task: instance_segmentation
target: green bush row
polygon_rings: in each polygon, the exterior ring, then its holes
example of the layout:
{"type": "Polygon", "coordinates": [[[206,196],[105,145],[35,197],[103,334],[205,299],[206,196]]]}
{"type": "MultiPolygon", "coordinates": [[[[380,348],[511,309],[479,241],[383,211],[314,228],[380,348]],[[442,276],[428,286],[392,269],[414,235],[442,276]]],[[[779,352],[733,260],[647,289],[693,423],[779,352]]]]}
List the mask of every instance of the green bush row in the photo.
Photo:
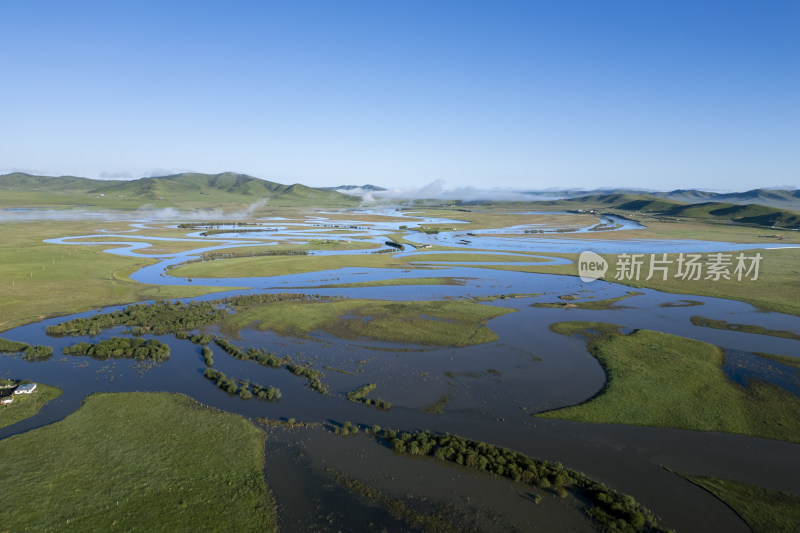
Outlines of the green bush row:
{"type": "Polygon", "coordinates": [[[207,367],[213,367],[213,354],[212,350],[208,347],[207,346],[203,346],[202,351],[202,355],[204,359],[204,361],[207,367]]]}
{"type": "Polygon", "coordinates": [[[261,400],[266,400],[270,401],[281,398],[281,393],[279,389],[272,387],[265,387],[253,382],[246,380],[240,380],[232,378],[228,378],[225,374],[212,368],[207,368],[204,372],[204,377],[216,384],[218,388],[224,390],[230,394],[236,394],[243,399],[250,399],[255,397],[261,400]]]}
{"type": "Polygon", "coordinates": [[[46,334],[53,336],[64,336],[97,335],[104,329],[119,326],[130,326],[134,335],[150,333],[159,335],[191,330],[221,320],[227,312],[214,302],[189,302],[189,303],[161,301],[151,304],[140,304],[128,306],[124,309],[109,313],[97,314],[89,318],[79,318],[46,327],[46,334]]]}
{"type": "Polygon", "coordinates": [[[244,353],[240,348],[224,338],[220,337],[214,337],[214,343],[231,356],[239,360],[254,361],[263,366],[275,368],[279,368],[285,363],[284,359],[279,357],[274,353],[259,349],[251,348],[244,353]]]}
{"type": "Polygon", "coordinates": [[[379,408],[386,410],[391,409],[391,403],[383,400],[379,398],[374,400],[366,397],[366,395],[374,390],[377,385],[373,383],[371,384],[366,384],[348,393],[347,398],[350,402],[357,403],[359,402],[364,403],[369,406],[374,405],[379,408]]]}
{"type": "Polygon", "coordinates": [[[328,386],[322,383],[319,378],[325,375],[321,372],[304,366],[293,364],[287,364],[287,368],[292,374],[306,378],[311,389],[321,394],[328,394],[328,386]]]}
{"type": "Polygon", "coordinates": [[[450,461],[474,469],[488,472],[551,491],[564,498],[569,491],[581,499],[587,500],[591,504],[586,514],[604,531],[662,531],[653,515],[630,496],[622,494],[578,472],[564,468],[562,464],[534,459],[515,451],[490,444],[447,434],[433,434],[428,431],[420,432],[399,432],[395,430],[384,430],[379,433],[380,428],[367,432],[388,444],[397,452],[433,456],[441,460],[450,461]]]}
{"type": "Polygon", "coordinates": [[[88,355],[98,359],[119,358],[133,358],[139,360],[151,360],[159,363],[169,358],[170,352],[169,346],[155,339],[147,340],[135,338],[112,337],[112,338],[100,341],[95,344],[83,342],[63,348],[63,353],[69,355],[88,355]]]}

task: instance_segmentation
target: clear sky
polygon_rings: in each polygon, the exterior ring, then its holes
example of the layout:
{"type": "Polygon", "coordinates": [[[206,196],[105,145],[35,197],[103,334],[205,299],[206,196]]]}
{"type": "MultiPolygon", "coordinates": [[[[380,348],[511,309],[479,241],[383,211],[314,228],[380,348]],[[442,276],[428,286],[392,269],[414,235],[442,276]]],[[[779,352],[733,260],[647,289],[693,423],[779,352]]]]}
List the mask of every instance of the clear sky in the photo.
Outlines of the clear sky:
{"type": "Polygon", "coordinates": [[[148,1],[26,1],[0,1],[0,171],[22,170],[53,175],[130,178],[187,170],[206,172],[236,171],[283,183],[303,183],[314,186],[372,183],[389,187],[420,187],[440,179],[450,187],[504,187],[520,189],[617,186],[665,189],[690,187],[729,190],[800,184],[800,3],[796,1],[623,0],[471,1],[414,0],[148,1]]]}

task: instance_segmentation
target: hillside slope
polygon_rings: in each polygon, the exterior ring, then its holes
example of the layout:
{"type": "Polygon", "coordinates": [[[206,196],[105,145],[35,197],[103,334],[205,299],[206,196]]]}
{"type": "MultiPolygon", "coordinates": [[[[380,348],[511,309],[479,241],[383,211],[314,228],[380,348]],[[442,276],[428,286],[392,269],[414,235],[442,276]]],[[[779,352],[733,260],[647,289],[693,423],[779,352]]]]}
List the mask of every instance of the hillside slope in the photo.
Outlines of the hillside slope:
{"type": "Polygon", "coordinates": [[[800,213],[794,211],[756,204],[740,204],[711,201],[699,203],[681,203],[655,196],[645,195],[612,194],[610,195],[593,195],[550,203],[552,205],[557,205],[613,211],[619,211],[632,214],[641,213],[669,218],[691,218],[721,222],[728,221],[743,224],[790,229],[800,229],[800,213]]]}
{"type": "Polygon", "coordinates": [[[113,181],[95,180],[87,178],[71,176],[62,176],[58,177],[44,176],[40,176],[17,172],[0,176],[0,190],[4,191],[8,191],[16,189],[30,192],[35,191],[57,192],[70,191],[88,191],[95,188],[116,184],[117,182],[113,181]]]}
{"type": "Polygon", "coordinates": [[[34,206],[63,207],[77,206],[116,209],[138,209],[144,207],[169,207],[192,208],[246,205],[263,202],[276,206],[354,206],[360,203],[360,198],[331,190],[312,188],[301,184],[285,185],[231,172],[216,174],[185,173],[170,176],[145,178],[129,181],[106,181],[83,178],[34,176],[19,173],[0,176],[0,189],[3,193],[0,202],[0,207],[30,207],[34,206]]]}

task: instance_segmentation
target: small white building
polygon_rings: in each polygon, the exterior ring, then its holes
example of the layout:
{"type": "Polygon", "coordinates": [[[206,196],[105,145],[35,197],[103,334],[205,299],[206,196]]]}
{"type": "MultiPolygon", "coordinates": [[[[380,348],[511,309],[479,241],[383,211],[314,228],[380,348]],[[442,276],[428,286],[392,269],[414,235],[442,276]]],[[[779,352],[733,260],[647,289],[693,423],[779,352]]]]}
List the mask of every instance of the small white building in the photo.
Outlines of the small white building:
{"type": "Polygon", "coordinates": [[[21,385],[21,386],[17,388],[14,392],[14,394],[30,394],[36,389],[37,385],[36,383],[31,383],[29,384],[21,385]]]}

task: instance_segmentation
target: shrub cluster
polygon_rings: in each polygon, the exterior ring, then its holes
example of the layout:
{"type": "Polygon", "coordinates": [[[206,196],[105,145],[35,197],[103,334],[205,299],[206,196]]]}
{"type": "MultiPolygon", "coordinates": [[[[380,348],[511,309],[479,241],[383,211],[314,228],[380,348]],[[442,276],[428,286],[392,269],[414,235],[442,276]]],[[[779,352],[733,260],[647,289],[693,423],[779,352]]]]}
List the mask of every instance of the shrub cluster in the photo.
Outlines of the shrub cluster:
{"type": "Polygon", "coordinates": [[[94,344],[83,342],[63,348],[63,353],[69,355],[88,355],[98,359],[119,358],[133,358],[139,360],[151,360],[159,363],[169,358],[170,351],[169,346],[155,339],[147,340],[136,338],[129,338],[113,337],[94,344]]]}
{"type": "Polygon", "coordinates": [[[278,228],[272,228],[265,227],[261,228],[239,229],[215,229],[207,230],[199,234],[202,236],[209,236],[221,234],[232,233],[244,233],[265,232],[278,231],[278,228]]]}
{"type": "Polygon", "coordinates": [[[206,334],[200,335],[202,334],[197,334],[190,337],[191,342],[197,344],[206,345],[210,343],[214,340],[214,336],[206,334]]]}
{"type": "MultiPolygon", "coordinates": [[[[268,250],[245,252],[211,252],[202,254],[201,259],[205,261],[221,259],[247,257],[266,256],[283,256],[308,255],[308,251],[300,249],[291,249],[287,250],[268,250]]],[[[266,228],[257,230],[239,230],[239,232],[246,231],[274,231],[276,228],[266,228]]],[[[227,231],[225,230],[218,232],[221,233],[227,231]]]]}
{"type": "MultiPolygon", "coordinates": [[[[108,313],[97,314],[88,318],[78,318],[47,327],[46,334],[53,336],[62,336],[99,335],[103,329],[119,326],[130,326],[132,335],[141,335],[149,333],[158,335],[174,333],[181,338],[188,338],[185,332],[193,330],[203,326],[221,321],[227,313],[224,306],[237,307],[246,307],[281,301],[303,301],[340,299],[334,296],[279,293],[235,296],[211,301],[182,303],[178,302],[161,301],[150,304],[139,304],[128,306],[124,309],[108,313]]],[[[206,344],[212,340],[210,335],[196,335],[191,338],[194,343],[206,344]]]]}
{"type": "Polygon", "coordinates": [[[376,388],[376,384],[366,384],[348,393],[346,398],[351,402],[355,403],[362,402],[369,406],[374,404],[377,407],[386,410],[390,409],[391,403],[383,400],[379,398],[375,400],[366,397],[367,394],[371,392],[376,388]]]}
{"type": "Polygon", "coordinates": [[[207,367],[212,367],[213,365],[213,354],[212,350],[208,347],[207,346],[203,346],[202,351],[202,355],[204,359],[204,361],[207,367]]]}
{"type": "MultiPolygon", "coordinates": [[[[418,455],[431,455],[439,459],[454,462],[467,467],[492,473],[548,490],[564,498],[569,491],[591,503],[588,514],[603,531],[662,531],[651,513],[640,505],[631,496],[622,494],[577,472],[564,468],[561,464],[537,460],[509,449],[448,434],[440,435],[432,434],[428,431],[411,433],[392,430],[384,430],[378,438],[390,444],[396,452],[418,455]]],[[[376,437],[378,432],[368,432],[376,437]]]]}
{"type": "Polygon", "coordinates": [[[260,349],[250,348],[246,351],[243,351],[238,347],[226,339],[221,337],[215,337],[214,342],[228,354],[237,359],[255,361],[261,365],[276,368],[280,368],[285,365],[292,374],[306,378],[311,389],[321,394],[328,394],[328,387],[321,382],[319,378],[325,375],[321,372],[298,364],[289,363],[288,359],[278,357],[275,353],[268,352],[260,349]]]}
{"type": "Polygon", "coordinates": [[[404,249],[404,245],[400,243],[393,241],[386,241],[384,244],[391,247],[401,251],[405,250],[404,249]]]}
{"type": "Polygon", "coordinates": [[[33,346],[28,344],[22,353],[22,358],[28,361],[44,361],[50,358],[53,354],[53,349],[49,346],[37,345],[33,346]]]}
{"type": "Polygon", "coordinates": [[[122,310],[96,315],[89,318],[78,318],[55,325],[46,327],[46,334],[53,336],[62,336],[97,335],[104,329],[122,325],[132,327],[131,333],[138,335],[151,333],[159,335],[191,330],[221,320],[227,312],[214,302],[168,302],[162,301],[157,303],[131,305],[122,310]]]}
{"type": "Polygon", "coordinates": [[[51,346],[35,345],[35,346],[20,342],[0,338],[0,353],[13,353],[22,352],[23,359],[30,361],[41,361],[49,359],[53,355],[53,350],[51,346]]]}
{"type": "Polygon", "coordinates": [[[297,376],[301,376],[306,378],[311,389],[321,394],[328,394],[328,386],[322,383],[319,378],[325,375],[321,372],[304,366],[293,364],[287,364],[287,369],[293,374],[297,376]]]}
{"type": "Polygon", "coordinates": [[[319,301],[338,300],[343,298],[339,296],[332,296],[316,294],[277,293],[276,293],[259,293],[261,294],[242,295],[224,298],[217,302],[234,307],[249,307],[262,304],[286,301],[319,301]]]}
{"type": "Polygon", "coordinates": [[[204,377],[217,385],[217,387],[231,394],[236,394],[243,399],[248,399],[255,397],[261,400],[267,400],[280,399],[281,393],[279,389],[272,387],[265,387],[247,380],[239,380],[232,378],[228,378],[223,372],[208,367],[204,372],[204,377]]]}
{"type": "Polygon", "coordinates": [[[275,368],[279,368],[283,365],[285,361],[274,353],[259,349],[251,348],[244,352],[238,347],[226,339],[221,337],[215,337],[213,342],[231,356],[239,360],[254,361],[263,366],[275,368]]]}
{"type": "Polygon", "coordinates": [[[334,427],[334,433],[340,435],[347,436],[351,434],[356,435],[359,431],[358,426],[354,425],[351,422],[347,421],[346,420],[340,429],[339,425],[334,427]]]}

